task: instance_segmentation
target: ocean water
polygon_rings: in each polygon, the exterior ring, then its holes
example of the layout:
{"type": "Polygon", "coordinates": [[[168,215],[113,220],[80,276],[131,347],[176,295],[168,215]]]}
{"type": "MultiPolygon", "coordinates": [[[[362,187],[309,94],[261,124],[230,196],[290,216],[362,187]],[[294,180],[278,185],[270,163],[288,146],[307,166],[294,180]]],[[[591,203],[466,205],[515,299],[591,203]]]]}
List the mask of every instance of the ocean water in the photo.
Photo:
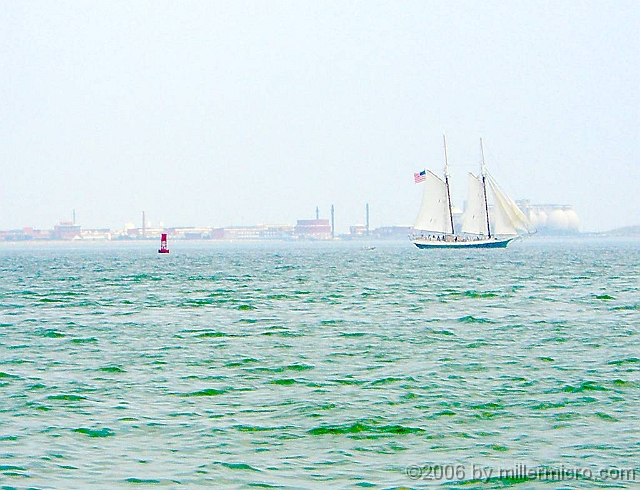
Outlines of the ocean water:
{"type": "Polygon", "coordinates": [[[295,489],[336,488],[638,488],[640,484],[640,242],[631,240],[532,240],[517,242],[505,250],[419,251],[407,243],[377,243],[374,251],[355,243],[235,244],[172,242],[170,255],[157,255],[157,243],[0,245],[0,488],[272,488],[295,489]]]}

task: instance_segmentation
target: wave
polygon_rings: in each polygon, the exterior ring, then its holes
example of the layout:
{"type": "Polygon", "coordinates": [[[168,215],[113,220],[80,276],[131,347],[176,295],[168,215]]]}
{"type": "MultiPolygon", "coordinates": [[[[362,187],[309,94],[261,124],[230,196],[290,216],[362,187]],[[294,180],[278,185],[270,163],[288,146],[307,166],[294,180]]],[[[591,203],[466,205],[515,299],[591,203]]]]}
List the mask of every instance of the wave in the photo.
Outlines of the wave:
{"type": "Polygon", "coordinates": [[[399,425],[378,425],[374,422],[370,420],[364,420],[351,423],[331,425],[324,425],[309,430],[308,433],[312,435],[356,435],[354,434],[389,435],[421,434],[427,432],[423,429],[418,427],[414,427],[399,425]]]}
{"type": "Polygon", "coordinates": [[[73,430],[74,432],[86,435],[93,438],[99,438],[115,436],[117,434],[111,429],[106,427],[100,429],[82,428],[78,428],[73,430]]]}
{"type": "Polygon", "coordinates": [[[117,366],[107,366],[99,368],[99,371],[103,372],[114,373],[125,373],[127,372],[123,369],[117,366]]]}
{"type": "Polygon", "coordinates": [[[573,393],[578,393],[590,391],[608,391],[608,388],[601,385],[594,381],[585,381],[578,386],[567,385],[561,389],[562,392],[573,393]]]}
{"type": "Polygon", "coordinates": [[[180,397],[204,397],[217,396],[225,394],[232,390],[228,389],[223,389],[207,388],[205,389],[199,390],[191,392],[181,394],[180,397]]]}
{"type": "Polygon", "coordinates": [[[468,316],[459,317],[458,322],[463,323],[468,323],[487,324],[494,323],[493,321],[488,319],[475,317],[472,315],[466,315],[468,316]]]}

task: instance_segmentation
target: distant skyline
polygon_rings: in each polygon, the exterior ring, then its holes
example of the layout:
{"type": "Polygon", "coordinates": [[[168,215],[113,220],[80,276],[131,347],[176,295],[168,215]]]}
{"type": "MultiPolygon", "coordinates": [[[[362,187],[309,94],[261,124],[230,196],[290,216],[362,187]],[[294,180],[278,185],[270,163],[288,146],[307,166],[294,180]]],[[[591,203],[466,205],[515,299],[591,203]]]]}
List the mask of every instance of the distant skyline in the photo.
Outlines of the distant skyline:
{"type": "Polygon", "coordinates": [[[327,219],[334,203],[338,234],[363,221],[365,202],[371,206],[371,227],[412,224],[419,207],[422,186],[413,184],[413,172],[428,168],[440,173],[443,167],[442,133],[447,135],[454,204],[462,208],[466,190],[466,171],[477,171],[480,159],[479,137],[484,139],[487,167],[511,197],[537,203],[572,204],[582,221],[581,231],[601,231],[640,223],[640,102],[638,87],[640,76],[640,4],[634,1],[498,2],[359,1],[187,2],[9,2],[0,0],[0,133],[0,228],[49,228],[61,221],[71,221],[74,208],[81,226],[121,229],[126,221],[140,224],[142,209],[150,222],[174,226],[222,226],[285,222],[314,217],[316,205],[327,219]]]}

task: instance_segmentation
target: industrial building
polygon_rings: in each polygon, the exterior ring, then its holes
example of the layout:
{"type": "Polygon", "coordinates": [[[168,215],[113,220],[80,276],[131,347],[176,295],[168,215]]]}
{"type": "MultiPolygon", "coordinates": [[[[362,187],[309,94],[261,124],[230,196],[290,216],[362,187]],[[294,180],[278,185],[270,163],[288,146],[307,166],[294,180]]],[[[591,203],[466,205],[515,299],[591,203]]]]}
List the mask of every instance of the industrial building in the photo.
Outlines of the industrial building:
{"type": "Polygon", "coordinates": [[[294,230],[294,226],[283,224],[268,224],[266,225],[244,226],[239,226],[219,228],[213,228],[210,233],[210,238],[216,240],[275,240],[273,239],[289,240],[293,238],[294,230]]]}
{"type": "Polygon", "coordinates": [[[329,219],[316,219],[314,220],[298,220],[294,230],[294,235],[299,238],[305,239],[326,240],[330,240],[332,237],[332,228],[329,219]]]}
{"type": "Polygon", "coordinates": [[[54,226],[52,238],[58,240],[68,240],[81,239],[81,227],[73,222],[62,222],[54,226]]]}

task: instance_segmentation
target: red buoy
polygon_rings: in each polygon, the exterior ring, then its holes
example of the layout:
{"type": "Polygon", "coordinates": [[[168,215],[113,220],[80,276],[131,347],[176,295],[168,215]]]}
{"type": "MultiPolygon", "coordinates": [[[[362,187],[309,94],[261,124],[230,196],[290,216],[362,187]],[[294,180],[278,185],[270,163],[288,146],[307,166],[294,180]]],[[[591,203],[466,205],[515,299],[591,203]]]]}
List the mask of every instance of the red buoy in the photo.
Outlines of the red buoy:
{"type": "Polygon", "coordinates": [[[165,233],[164,232],[161,236],[161,247],[158,251],[158,253],[168,253],[170,252],[167,246],[167,234],[165,233]]]}

